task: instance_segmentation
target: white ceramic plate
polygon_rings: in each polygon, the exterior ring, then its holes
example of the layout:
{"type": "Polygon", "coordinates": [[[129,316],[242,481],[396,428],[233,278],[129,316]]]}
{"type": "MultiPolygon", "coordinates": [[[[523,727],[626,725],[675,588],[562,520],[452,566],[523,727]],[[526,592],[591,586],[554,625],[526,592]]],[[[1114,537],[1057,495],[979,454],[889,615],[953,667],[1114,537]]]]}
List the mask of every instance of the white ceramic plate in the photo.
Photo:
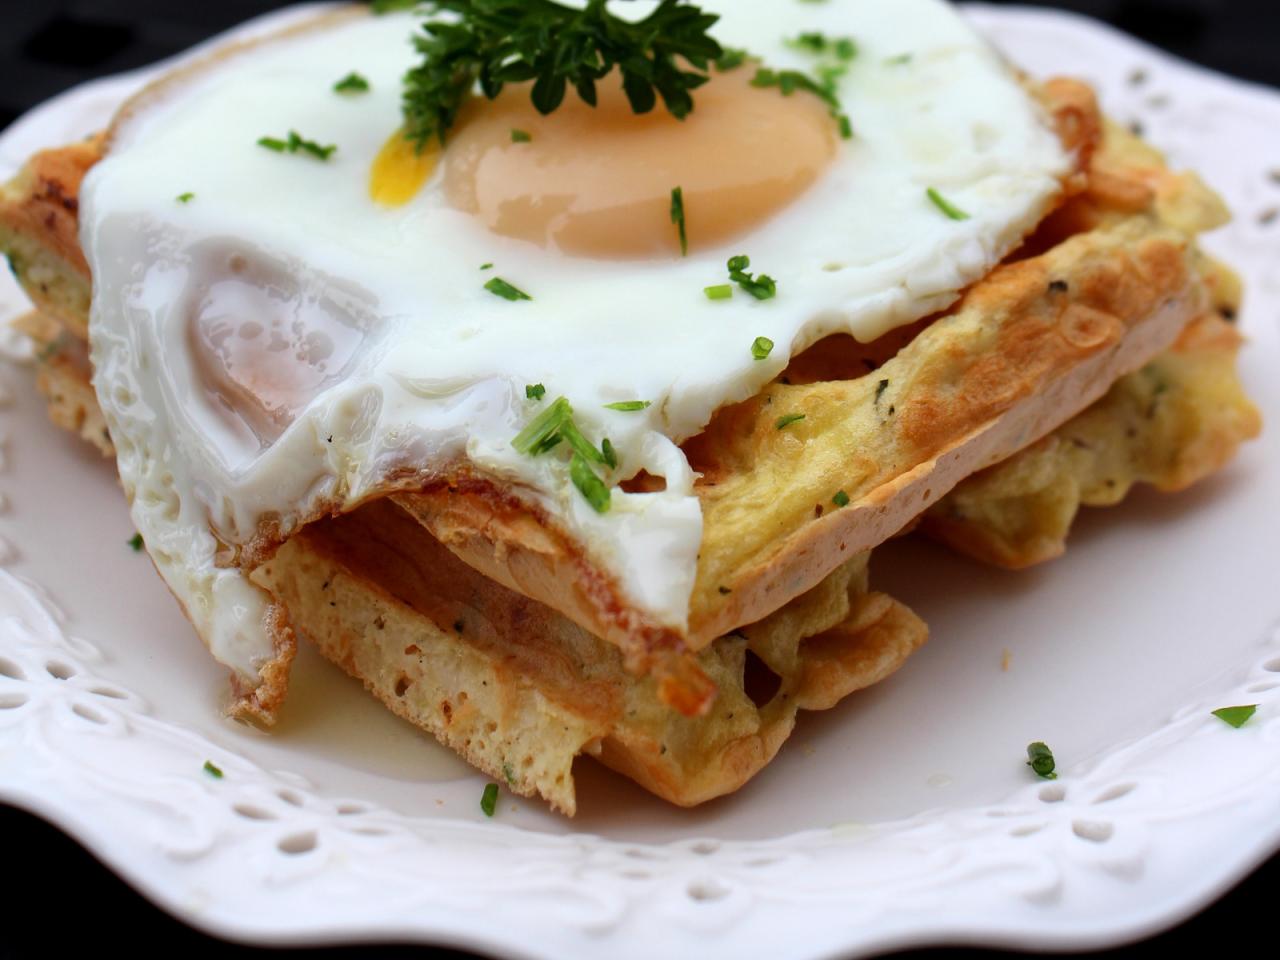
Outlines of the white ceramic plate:
{"type": "MultiPolygon", "coordinates": [[[[579,819],[565,823],[534,803],[504,796],[491,822],[477,808],[484,781],[309,653],[302,653],[281,727],[270,736],[220,718],[226,676],[204,653],[146,560],[125,546],[132,531],[109,465],[48,425],[27,370],[4,368],[3,454],[5,569],[0,572],[0,797],[55,821],[165,908],[204,929],[234,938],[283,944],[393,938],[465,945],[497,954],[540,958],[767,955],[798,960],[955,939],[1040,949],[1108,945],[1175,923],[1280,846],[1280,587],[1278,580],[1280,441],[1280,173],[1280,96],[1180,64],[1088,21],[1045,12],[970,8],[979,26],[1033,73],[1069,72],[1096,83],[1113,115],[1141,123],[1177,164],[1197,168],[1228,196],[1240,219],[1209,242],[1249,277],[1244,374],[1271,427],[1220,477],[1176,498],[1138,492],[1123,507],[1082,517],[1066,559],[1021,575],[991,571],[910,541],[876,551],[873,582],[913,606],[931,624],[933,640],[897,677],[825,715],[807,716],[777,762],[739,794],[691,812],[671,809],[609,773],[583,766],[579,819]],[[1033,739],[1050,742],[1065,774],[1053,784],[1034,781],[1022,759],[1033,739]],[[1259,702],[1258,715],[1237,731],[1209,715],[1212,708],[1259,702]],[[207,759],[226,772],[220,781],[201,771],[207,759]]],[[[0,175],[35,149],[90,132],[141,76],[82,87],[37,111],[0,138],[0,175]]],[[[0,287],[0,313],[23,308],[13,286],[0,287]]]]}

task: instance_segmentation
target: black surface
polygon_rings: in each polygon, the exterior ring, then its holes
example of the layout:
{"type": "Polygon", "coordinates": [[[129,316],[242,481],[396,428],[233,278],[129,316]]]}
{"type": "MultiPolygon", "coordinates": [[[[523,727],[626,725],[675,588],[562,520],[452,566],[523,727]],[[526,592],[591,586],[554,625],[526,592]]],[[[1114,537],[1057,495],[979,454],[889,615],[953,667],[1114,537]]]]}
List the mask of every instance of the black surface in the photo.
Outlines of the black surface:
{"type": "MultiPolygon", "coordinates": [[[[28,958],[122,951],[141,956],[245,956],[269,953],[209,939],[155,909],[59,831],[24,812],[0,806],[4,882],[0,889],[0,958],[28,958]]],[[[0,1],[0,128],[41,101],[80,82],[146,64],[180,50],[256,14],[283,5],[246,0],[187,3],[158,0],[67,0],[60,2],[0,1]]],[[[1042,4],[1077,11],[1105,20],[1181,56],[1236,76],[1280,86],[1280,0],[1076,0],[1042,4]]],[[[1100,955],[1139,960],[1163,960],[1182,951],[1260,950],[1262,955],[1274,955],[1270,913],[1280,894],[1280,857],[1276,857],[1216,905],[1174,931],[1134,946],[1100,955]]],[[[385,946],[298,951],[303,956],[387,958],[405,956],[462,957],[449,951],[385,946]]],[[[913,960],[975,957],[988,951],[934,950],[902,955],[913,960]]],[[[495,904],[495,923],[501,923],[501,904],[495,904]]]]}

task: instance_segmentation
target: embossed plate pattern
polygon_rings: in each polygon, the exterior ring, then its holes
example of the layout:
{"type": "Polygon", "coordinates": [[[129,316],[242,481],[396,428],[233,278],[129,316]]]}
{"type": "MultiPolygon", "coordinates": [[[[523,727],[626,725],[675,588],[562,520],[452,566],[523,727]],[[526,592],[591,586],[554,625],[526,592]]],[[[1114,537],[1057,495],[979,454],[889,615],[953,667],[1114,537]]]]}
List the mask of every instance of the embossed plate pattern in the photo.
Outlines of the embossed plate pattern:
{"type": "MultiPolygon", "coordinates": [[[[492,822],[477,810],[483,782],[310,655],[300,658],[295,694],[278,731],[270,736],[219,719],[223,675],[204,655],[144,558],[128,550],[129,520],[108,466],[48,425],[26,369],[4,365],[0,489],[0,797],[53,819],[165,908],[212,932],[258,942],[297,943],[376,938],[464,944],[498,954],[528,957],[766,955],[799,960],[954,939],[1040,948],[1108,945],[1176,922],[1280,846],[1280,595],[1274,545],[1280,541],[1280,278],[1280,95],[1187,67],[1088,21],[1048,12],[969,7],[975,22],[1017,61],[1038,74],[1073,73],[1097,84],[1109,109],[1224,191],[1240,218],[1208,244],[1244,271],[1252,291],[1242,322],[1252,341],[1242,366],[1271,428],[1222,477],[1178,498],[1138,493],[1122,508],[1083,516],[1066,559],[1017,576],[980,569],[921,543],[886,546],[873,561],[875,583],[912,605],[932,625],[933,641],[899,676],[825,716],[808,718],[775,765],[740,794],[696,811],[674,811],[592,768],[582,771],[582,816],[565,824],[533,804],[504,797],[492,822]],[[1056,783],[1035,782],[1021,761],[1026,742],[1049,740],[1064,772],[1056,783]],[[1258,702],[1258,715],[1236,731],[1209,715],[1214,707],[1258,702]]],[[[82,87],[28,116],[0,137],[0,176],[7,176],[31,150],[91,132],[143,75],[82,87]]],[[[23,309],[9,278],[0,283],[0,316],[23,309]]]]}

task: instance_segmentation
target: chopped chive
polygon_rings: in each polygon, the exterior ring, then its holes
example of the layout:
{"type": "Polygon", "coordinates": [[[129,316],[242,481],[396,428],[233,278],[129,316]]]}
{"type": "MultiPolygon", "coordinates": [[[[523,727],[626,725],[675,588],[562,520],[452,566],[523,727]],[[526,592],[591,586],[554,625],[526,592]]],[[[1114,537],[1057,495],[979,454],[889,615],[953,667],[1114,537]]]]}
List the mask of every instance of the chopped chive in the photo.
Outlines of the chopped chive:
{"type": "Polygon", "coordinates": [[[506,763],[504,762],[502,767],[504,778],[509,786],[514,786],[516,781],[513,768],[510,763],[506,763]]]}
{"type": "Polygon", "coordinates": [[[671,206],[670,213],[672,223],[677,226],[682,255],[687,257],[688,247],[687,230],[682,187],[677,186],[671,190],[671,206]]]}
{"type": "Polygon", "coordinates": [[[1037,775],[1043,779],[1056,779],[1057,775],[1055,771],[1056,762],[1050,749],[1044,742],[1033,742],[1027,746],[1027,765],[1031,767],[1037,775]]]}
{"type": "Polygon", "coordinates": [[[362,93],[370,91],[370,85],[367,79],[360,74],[353,71],[334,84],[333,88],[334,92],[346,94],[362,93]]]}
{"type": "Polygon", "coordinates": [[[207,759],[203,765],[203,771],[215,779],[222,779],[224,775],[222,770],[207,759]]]}
{"type": "Polygon", "coordinates": [[[618,459],[616,451],[608,437],[602,440],[601,450],[606,464],[612,469],[616,469],[618,465],[618,459]]]}
{"type": "Polygon", "coordinates": [[[135,533],[135,535],[127,541],[127,545],[135,552],[141,552],[144,545],[143,539],[140,533],[135,533]]]}
{"type": "Polygon", "coordinates": [[[769,357],[775,345],[773,341],[765,337],[761,336],[754,339],[751,348],[752,357],[757,360],[763,360],[769,357]]]}
{"type": "Polygon", "coordinates": [[[1257,704],[1221,708],[1213,711],[1212,714],[1231,726],[1238,729],[1256,713],[1257,704]]]}
{"type": "Polygon", "coordinates": [[[806,415],[802,413],[791,413],[779,417],[775,423],[776,429],[780,431],[786,428],[792,424],[806,419],[806,415]]]}
{"type": "Polygon", "coordinates": [[[572,409],[567,399],[561,396],[531,421],[512,441],[512,446],[518,452],[535,456],[548,450],[560,441],[559,432],[561,427],[572,415],[572,409]]]}
{"type": "Polygon", "coordinates": [[[572,413],[570,409],[570,415],[560,427],[560,435],[567,442],[577,455],[594,464],[606,464],[606,459],[604,454],[588,441],[581,432],[572,418],[572,413]]]}
{"type": "Polygon", "coordinates": [[[585,458],[575,452],[570,464],[570,472],[571,480],[595,511],[602,514],[609,512],[611,497],[610,490],[596,474],[585,458]]]}
{"type": "Polygon", "coordinates": [[[295,154],[299,152],[304,152],[326,162],[337,149],[337,145],[322,145],[315,141],[305,139],[295,131],[290,130],[287,141],[271,137],[263,137],[256,141],[258,145],[276,152],[295,154]]]}
{"type": "Polygon", "coordinates": [[[481,265],[479,269],[482,271],[487,271],[493,269],[494,265],[492,262],[490,262],[481,265]]]}
{"type": "Polygon", "coordinates": [[[526,398],[532,400],[541,400],[546,393],[546,389],[543,384],[539,383],[525,386],[525,392],[526,398]]]}
{"type": "Polygon", "coordinates": [[[971,219],[969,214],[954,205],[944,197],[937,189],[930,187],[926,192],[928,197],[938,209],[942,211],[949,219],[956,221],[963,221],[971,219]]]}
{"type": "Polygon", "coordinates": [[[510,133],[512,143],[528,143],[532,141],[532,135],[526,131],[519,129],[513,128],[510,133]]]}
{"type": "Polygon", "coordinates": [[[484,288],[495,295],[512,302],[521,301],[529,301],[534,298],[499,277],[494,277],[484,284],[484,288]]]}
{"type": "Polygon", "coordinates": [[[850,502],[850,497],[844,490],[840,490],[833,496],[832,501],[835,506],[839,508],[846,507],[850,502]]]}
{"type": "Polygon", "coordinates": [[[731,284],[722,284],[705,287],[704,293],[708,299],[715,301],[731,299],[733,292],[733,288],[731,284]]]}
{"type": "Polygon", "coordinates": [[[727,265],[730,279],[735,282],[745,291],[758,300],[768,300],[776,296],[777,290],[777,285],[774,279],[764,274],[754,276],[746,272],[751,262],[749,257],[745,255],[739,255],[730,258],[727,265]]]}
{"type": "Polygon", "coordinates": [[[495,813],[499,791],[498,785],[494,783],[489,783],[484,788],[480,802],[480,807],[486,817],[493,817],[495,813]]]}
{"type": "Polygon", "coordinates": [[[195,198],[195,194],[192,192],[184,192],[175,198],[178,203],[186,204],[195,198]]]}
{"type": "Polygon", "coordinates": [[[631,401],[623,401],[606,404],[604,408],[616,411],[627,412],[641,411],[651,406],[651,401],[633,400],[631,401]]]}

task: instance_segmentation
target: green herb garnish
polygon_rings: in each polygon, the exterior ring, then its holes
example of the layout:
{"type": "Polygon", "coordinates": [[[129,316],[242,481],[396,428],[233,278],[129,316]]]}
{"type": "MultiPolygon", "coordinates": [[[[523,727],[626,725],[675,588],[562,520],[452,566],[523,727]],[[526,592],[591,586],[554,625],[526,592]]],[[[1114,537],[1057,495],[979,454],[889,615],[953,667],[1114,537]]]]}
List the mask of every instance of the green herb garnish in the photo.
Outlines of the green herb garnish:
{"type": "Polygon", "coordinates": [[[532,297],[499,277],[494,277],[484,284],[484,288],[495,295],[512,302],[521,301],[532,301],[532,297]]]}
{"type": "Polygon", "coordinates": [[[504,762],[502,767],[504,778],[509,786],[514,786],[516,781],[514,771],[510,763],[504,762]]]}
{"type": "Polygon", "coordinates": [[[576,452],[570,462],[570,472],[571,480],[595,511],[602,514],[609,511],[611,503],[610,489],[601,481],[585,458],[576,452]]]}
{"type": "Polygon", "coordinates": [[[1043,742],[1033,742],[1027,746],[1027,763],[1040,778],[1052,780],[1058,778],[1055,769],[1056,764],[1051,749],[1043,742]]]}
{"type": "Polygon", "coordinates": [[[345,94],[354,94],[367,92],[371,89],[368,80],[360,74],[353,71],[334,84],[333,88],[334,92],[345,94]]]}
{"type": "Polygon", "coordinates": [[[937,189],[930,187],[926,192],[928,197],[938,209],[942,211],[949,219],[956,221],[964,221],[970,219],[970,215],[947,200],[937,189]]]}
{"type": "Polygon", "coordinates": [[[195,198],[195,194],[192,192],[184,192],[175,198],[178,203],[186,204],[195,198]]]}
{"type": "Polygon", "coordinates": [[[727,72],[739,68],[751,57],[747,50],[739,48],[725,48],[722,54],[715,61],[715,68],[721,72],[727,72]]]}
{"type": "Polygon", "coordinates": [[[623,401],[606,404],[604,408],[616,411],[627,412],[641,411],[651,406],[651,401],[632,400],[634,401],[623,401]]]}
{"type": "Polygon", "coordinates": [[[914,55],[910,52],[906,52],[889,58],[884,61],[886,65],[893,66],[905,65],[913,60],[914,55]]]}
{"type": "Polygon", "coordinates": [[[705,287],[704,293],[708,299],[715,301],[731,299],[733,294],[733,288],[731,284],[722,284],[705,287]]]}
{"type": "Polygon", "coordinates": [[[140,533],[135,533],[135,535],[127,541],[127,545],[135,552],[140,552],[143,550],[144,542],[140,533]]]}
{"type": "Polygon", "coordinates": [[[792,424],[806,419],[806,415],[802,413],[793,413],[780,416],[775,423],[776,429],[780,431],[786,428],[792,424]]]}
{"type": "Polygon", "coordinates": [[[775,345],[771,339],[761,336],[754,339],[751,349],[752,356],[757,360],[763,360],[769,357],[775,345]]]}
{"type": "Polygon", "coordinates": [[[419,5],[424,0],[372,0],[371,8],[373,13],[377,15],[398,11],[411,9],[419,5]]]}
{"type": "Polygon", "coordinates": [[[850,497],[844,490],[840,490],[833,496],[832,501],[835,506],[839,508],[845,508],[850,502],[850,497]]]}
{"type": "Polygon", "coordinates": [[[607,0],[588,0],[582,10],[549,0],[433,0],[430,11],[457,15],[452,21],[429,20],[413,41],[423,61],[406,74],[403,104],[406,136],[421,146],[434,136],[443,143],[463,104],[477,84],[484,97],[495,99],[506,84],[533,81],[531,99],[538,112],[548,115],[561,105],[570,87],[592,107],[597,103],[596,85],[616,67],[621,70],[623,87],[634,113],[651,112],[660,97],[671,114],[684,119],[695,107],[690,93],[708,81],[708,66],[725,52],[708,32],[720,18],[685,0],[663,0],[645,17],[632,23],[607,11],[607,0]]]}
{"type": "Polygon", "coordinates": [[[816,68],[816,77],[797,70],[776,70],[760,67],[751,81],[755,87],[777,87],[784,96],[790,96],[799,90],[808,92],[820,98],[828,107],[830,115],[836,120],[843,138],[848,140],[853,136],[852,122],[843,109],[838,93],[840,81],[845,77],[858,51],[856,43],[849,37],[829,38],[820,31],[802,34],[789,42],[791,46],[824,59],[816,68]]]}
{"type": "Polygon", "coordinates": [[[224,775],[222,770],[210,761],[206,760],[203,765],[203,771],[215,779],[222,779],[224,775]]]}
{"type": "Polygon", "coordinates": [[[492,262],[490,262],[481,265],[479,269],[482,271],[487,271],[493,269],[494,265],[492,262]]]}
{"type": "Polygon", "coordinates": [[[1256,713],[1257,705],[1244,705],[1221,708],[1214,710],[1212,714],[1231,726],[1238,729],[1256,713]]]}
{"type": "Polygon", "coordinates": [[[528,143],[532,141],[532,135],[526,131],[513,128],[511,131],[511,139],[513,143],[528,143]]]}
{"type": "Polygon", "coordinates": [[[560,430],[564,422],[572,419],[572,408],[567,399],[561,396],[545,410],[536,416],[512,441],[512,447],[522,454],[537,456],[550,450],[561,441],[560,430]]]}
{"type": "Polygon", "coordinates": [[[616,451],[608,437],[602,439],[601,450],[606,464],[612,469],[616,469],[618,465],[618,459],[616,451]]]}
{"type": "Polygon", "coordinates": [[[480,807],[486,817],[493,817],[496,809],[499,791],[498,785],[494,783],[489,783],[484,788],[480,802],[480,807]]]}
{"type": "Polygon", "coordinates": [[[749,256],[740,255],[731,258],[728,262],[728,269],[730,280],[734,281],[745,291],[760,301],[767,300],[776,296],[777,290],[777,285],[774,279],[764,274],[754,276],[746,272],[751,262],[749,256]]]}
{"type": "Polygon", "coordinates": [[[687,230],[683,194],[682,188],[677,186],[671,192],[671,201],[670,214],[672,223],[677,227],[682,256],[687,256],[688,250],[687,230]]]}
{"type": "Polygon", "coordinates": [[[790,47],[818,56],[831,55],[844,62],[849,62],[856,58],[858,49],[855,41],[850,37],[828,38],[823,32],[806,32],[787,42],[790,47]]]}
{"type": "Polygon", "coordinates": [[[258,145],[275,152],[295,154],[301,152],[307,153],[320,160],[325,161],[338,149],[336,145],[322,145],[315,141],[305,139],[295,131],[291,130],[285,140],[264,136],[257,141],[258,145]]]}
{"type": "Polygon", "coordinates": [[[573,410],[567,399],[561,396],[537,416],[512,441],[512,447],[522,454],[538,456],[548,452],[564,441],[573,451],[570,467],[570,477],[574,484],[598,513],[608,512],[610,501],[610,489],[595,475],[592,465],[616,467],[617,457],[612,445],[607,443],[604,451],[596,448],[580,431],[573,419],[573,410]]]}
{"type": "Polygon", "coordinates": [[[526,398],[532,400],[541,400],[546,393],[546,389],[543,384],[539,383],[525,386],[525,392],[526,398]]]}

